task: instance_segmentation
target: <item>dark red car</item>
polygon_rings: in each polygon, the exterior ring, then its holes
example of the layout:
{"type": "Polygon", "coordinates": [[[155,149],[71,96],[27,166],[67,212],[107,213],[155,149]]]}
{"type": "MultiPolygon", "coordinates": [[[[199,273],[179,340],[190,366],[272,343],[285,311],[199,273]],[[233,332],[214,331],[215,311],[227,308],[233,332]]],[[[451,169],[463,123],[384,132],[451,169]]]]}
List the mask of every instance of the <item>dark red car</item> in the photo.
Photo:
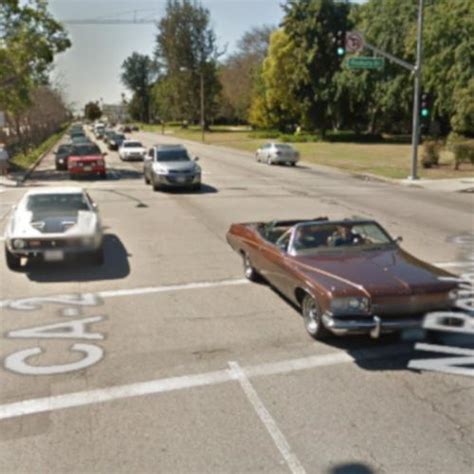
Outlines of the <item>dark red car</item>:
{"type": "Polygon", "coordinates": [[[418,259],[401,249],[398,244],[399,239],[393,239],[376,221],[364,220],[329,221],[326,217],[313,220],[281,221],[233,224],[227,234],[227,239],[232,248],[240,254],[243,260],[245,276],[253,281],[261,276],[286,297],[301,308],[307,330],[312,337],[320,339],[332,333],[336,335],[369,333],[375,338],[384,332],[396,332],[407,328],[420,327],[427,312],[452,309],[457,296],[456,284],[445,278],[453,275],[418,259]]]}
{"type": "Polygon", "coordinates": [[[90,144],[73,145],[68,161],[68,171],[71,178],[83,176],[99,176],[105,179],[107,175],[106,172],[106,166],[104,157],[106,154],[101,152],[98,146],[92,143],[90,144]]]}

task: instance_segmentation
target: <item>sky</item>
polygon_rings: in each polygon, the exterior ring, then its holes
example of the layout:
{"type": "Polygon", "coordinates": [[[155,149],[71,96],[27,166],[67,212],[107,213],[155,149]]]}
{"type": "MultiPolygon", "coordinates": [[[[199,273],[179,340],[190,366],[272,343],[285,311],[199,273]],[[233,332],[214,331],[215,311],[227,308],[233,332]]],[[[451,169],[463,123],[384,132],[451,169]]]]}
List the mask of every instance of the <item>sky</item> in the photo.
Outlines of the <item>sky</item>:
{"type": "MultiPolygon", "coordinates": [[[[72,47],[57,58],[53,75],[53,82],[57,83],[65,92],[67,100],[76,108],[81,108],[89,101],[102,99],[104,103],[120,103],[121,93],[126,91],[120,80],[121,63],[135,51],[144,54],[152,54],[154,47],[156,31],[156,25],[73,25],[65,24],[66,28],[72,41],[72,47]]],[[[221,49],[226,47],[227,55],[234,50],[239,39],[251,27],[265,24],[278,25],[282,18],[281,0],[202,0],[202,4],[209,9],[211,16],[211,24],[217,36],[218,44],[221,49]]],[[[49,8],[57,20],[113,18],[133,18],[135,10],[138,18],[160,18],[163,14],[166,0],[136,0],[130,1],[118,0],[50,0],[49,8]]]]}

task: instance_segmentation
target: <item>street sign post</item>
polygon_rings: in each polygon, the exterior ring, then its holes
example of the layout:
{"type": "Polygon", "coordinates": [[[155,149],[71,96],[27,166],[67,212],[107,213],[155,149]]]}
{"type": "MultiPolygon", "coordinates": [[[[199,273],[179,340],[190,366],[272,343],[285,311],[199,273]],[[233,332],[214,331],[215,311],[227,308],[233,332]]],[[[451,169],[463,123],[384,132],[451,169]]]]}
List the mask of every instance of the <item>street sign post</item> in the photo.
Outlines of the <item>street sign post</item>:
{"type": "Polygon", "coordinates": [[[346,33],[345,43],[346,51],[352,53],[358,52],[364,49],[365,44],[363,36],[360,32],[355,31],[351,31],[346,33]]]}
{"type": "Polygon", "coordinates": [[[369,69],[374,70],[379,69],[383,69],[385,61],[384,58],[374,57],[367,57],[359,56],[357,57],[353,57],[349,58],[347,64],[350,69],[369,69]]]}

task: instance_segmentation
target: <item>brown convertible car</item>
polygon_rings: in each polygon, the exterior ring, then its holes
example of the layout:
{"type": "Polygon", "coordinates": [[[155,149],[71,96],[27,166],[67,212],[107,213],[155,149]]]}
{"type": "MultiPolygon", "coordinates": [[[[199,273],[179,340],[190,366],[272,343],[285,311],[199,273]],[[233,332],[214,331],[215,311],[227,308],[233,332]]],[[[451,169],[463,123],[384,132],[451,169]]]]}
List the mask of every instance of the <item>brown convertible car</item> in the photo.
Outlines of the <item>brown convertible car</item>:
{"type": "Polygon", "coordinates": [[[449,273],[417,259],[400,248],[398,244],[399,239],[394,240],[376,221],[350,219],[330,222],[326,217],[313,220],[278,221],[236,224],[232,225],[227,234],[227,239],[232,248],[242,256],[246,278],[256,280],[261,276],[280,292],[301,308],[307,331],[313,338],[321,339],[332,333],[337,335],[370,333],[375,338],[381,334],[421,326],[423,316],[429,311],[452,309],[456,295],[456,284],[439,278],[454,276],[449,273]]]}

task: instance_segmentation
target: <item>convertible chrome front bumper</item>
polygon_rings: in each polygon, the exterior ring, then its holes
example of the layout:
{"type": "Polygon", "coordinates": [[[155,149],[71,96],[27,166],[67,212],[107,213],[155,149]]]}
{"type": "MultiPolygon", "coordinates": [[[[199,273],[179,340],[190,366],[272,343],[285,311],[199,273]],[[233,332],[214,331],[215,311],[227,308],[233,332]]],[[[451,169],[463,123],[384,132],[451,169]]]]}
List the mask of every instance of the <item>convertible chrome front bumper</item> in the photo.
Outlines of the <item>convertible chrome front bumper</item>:
{"type": "Polygon", "coordinates": [[[360,334],[369,334],[374,338],[378,338],[383,333],[395,332],[407,329],[420,328],[423,321],[422,317],[415,318],[383,319],[376,315],[359,317],[336,317],[328,313],[324,313],[322,318],[324,326],[330,331],[337,335],[360,334]]]}

